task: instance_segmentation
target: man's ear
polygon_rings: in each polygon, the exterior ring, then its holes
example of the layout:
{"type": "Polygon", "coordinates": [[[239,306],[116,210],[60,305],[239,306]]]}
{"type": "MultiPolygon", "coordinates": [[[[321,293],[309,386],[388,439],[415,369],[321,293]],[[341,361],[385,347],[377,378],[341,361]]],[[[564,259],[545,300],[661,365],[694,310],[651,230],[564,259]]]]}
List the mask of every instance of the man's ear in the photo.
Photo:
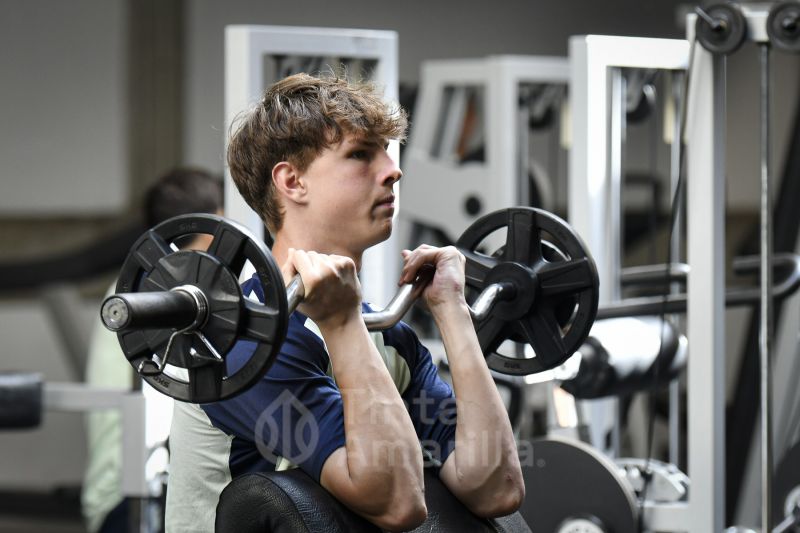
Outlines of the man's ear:
{"type": "Polygon", "coordinates": [[[274,185],[280,196],[288,201],[296,203],[305,203],[307,192],[305,181],[301,178],[301,174],[298,170],[292,163],[285,161],[281,161],[274,166],[272,172],[272,177],[274,185]]]}

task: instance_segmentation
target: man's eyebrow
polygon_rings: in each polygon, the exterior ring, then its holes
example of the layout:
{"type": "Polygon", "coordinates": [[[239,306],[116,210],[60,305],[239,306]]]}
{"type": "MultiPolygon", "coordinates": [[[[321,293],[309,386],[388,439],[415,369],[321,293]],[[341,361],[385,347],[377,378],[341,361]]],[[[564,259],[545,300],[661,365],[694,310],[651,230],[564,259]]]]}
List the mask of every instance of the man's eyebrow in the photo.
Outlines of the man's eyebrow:
{"type": "Polygon", "coordinates": [[[388,145],[388,140],[376,139],[369,139],[359,138],[351,141],[350,143],[351,147],[372,148],[383,148],[388,145]]]}

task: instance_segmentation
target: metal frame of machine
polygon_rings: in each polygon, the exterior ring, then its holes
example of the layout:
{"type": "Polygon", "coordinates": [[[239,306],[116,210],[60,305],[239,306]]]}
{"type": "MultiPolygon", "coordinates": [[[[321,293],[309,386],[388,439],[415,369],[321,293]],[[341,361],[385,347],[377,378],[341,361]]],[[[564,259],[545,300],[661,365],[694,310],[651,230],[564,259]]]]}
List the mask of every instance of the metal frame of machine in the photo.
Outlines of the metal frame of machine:
{"type": "Polygon", "coordinates": [[[81,384],[62,382],[46,382],[43,391],[43,407],[51,411],[76,412],[86,412],[107,409],[116,409],[120,413],[122,433],[121,493],[126,496],[142,498],[150,496],[145,467],[148,455],[145,420],[146,399],[142,392],[123,389],[92,387],[81,384]]]}
{"type": "MultiPolygon", "coordinates": [[[[650,68],[685,71],[689,64],[689,43],[683,40],[587,35],[570,38],[572,131],[572,146],[570,152],[568,217],[591,251],[600,272],[600,305],[620,300],[621,295],[621,206],[623,125],[626,102],[621,68],[650,68]]],[[[688,504],[672,503],[650,507],[647,511],[648,525],[654,530],[690,530],[688,504]]],[[[708,421],[710,413],[703,413],[701,409],[711,407],[711,402],[700,396],[714,391],[713,387],[702,390],[690,389],[690,404],[696,417],[690,416],[689,438],[705,435],[697,432],[697,420],[708,421]]],[[[702,500],[696,495],[707,486],[708,472],[702,472],[690,461],[692,485],[690,500],[693,504],[702,500]]],[[[708,377],[712,369],[699,366],[708,362],[689,356],[689,375],[708,377]]],[[[607,405],[593,404],[590,418],[607,418],[610,412],[607,405]]],[[[697,305],[697,288],[690,294],[690,314],[692,304],[697,305]]],[[[702,274],[694,275],[699,266],[693,266],[690,279],[696,281],[702,274]]],[[[689,337],[689,345],[694,352],[699,341],[689,337]]],[[[696,531],[713,531],[700,526],[696,531]]],[[[697,451],[690,442],[690,454],[697,451]]]]}
{"type": "MultiPolygon", "coordinates": [[[[621,200],[625,98],[623,68],[644,68],[683,71],[688,67],[689,44],[683,40],[588,35],[571,37],[570,42],[571,71],[570,92],[572,144],[569,157],[568,217],[591,251],[600,272],[600,305],[607,304],[620,300],[622,247],[621,200]]],[[[605,399],[588,404],[592,423],[592,441],[602,449],[604,440],[600,435],[610,418],[612,423],[616,420],[616,399],[605,399]]],[[[612,450],[618,450],[619,431],[614,431],[612,450]]]]}
{"type": "MultiPolygon", "coordinates": [[[[687,369],[688,467],[691,489],[685,502],[665,504],[645,502],[645,517],[649,530],[705,533],[724,530],[725,482],[725,204],[725,59],[695,45],[695,13],[687,16],[687,40],[672,40],[598,36],[574,36],[569,43],[572,64],[571,97],[573,142],[570,154],[569,207],[570,221],[583,237],[592,252],[600,273],[601,304],[619,300],[620,259],[621,113],[624,91],[619,68],[624,67],[654,68],[685,70],[691,65],[686,129],[687,261],[691,270],[688,280],[687,334],[691,351],[687,369]]],[[[749,40],[759,43],[768,41],[766,26],[769,6],[742,6],[749,40]]]]}
{"type": "Polygon", "coordinates": [[[435,179],[410,179],[402,184],[403,196],[414,199],[404,209],[402,217],[444,229],[451,235],[458,235],[481,215],[514,205],[527,205],[527,181],[520,179],[520,149],[522,142],[516,128],[508,127],[519,122],[519,87],[522,83],[565,85],[569,82],[569,64],[567,58],[543,56],[490,56],[486,58],[426,61],[422,65],[420,89],[415,108],[413,128],[405,154],[404,170],[412,178],[434,175],[435,179]],[[458,140],[452,138],[458,122],[463,119],[465,105],[463,92],[455,91],[449,103],[445,95],[448,88],[474,86],[483,88],[485,161],[460,164],[433,153],[436,143],[453,144],[458,140]],[[481,206],[477,212],[469,213],[464,207],[469,198],[476,198],[481,206]],[[444,131],[439,131],[439,123],[446,120],[444,131]],[[445,141],[436,140],[441,135],[445,141]]]}

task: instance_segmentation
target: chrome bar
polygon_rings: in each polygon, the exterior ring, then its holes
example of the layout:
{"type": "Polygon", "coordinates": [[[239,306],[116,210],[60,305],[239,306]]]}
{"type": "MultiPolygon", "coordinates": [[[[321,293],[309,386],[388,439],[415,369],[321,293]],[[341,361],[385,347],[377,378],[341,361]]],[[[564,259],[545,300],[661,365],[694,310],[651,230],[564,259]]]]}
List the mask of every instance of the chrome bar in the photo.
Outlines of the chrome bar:
{"type": "Polygon", "coordinates": [[[290,283],[288,287],[286,288],[287,296],[288,309],[290,313],[294,311],[303,299],[305,295],[304,284],[303,286],[302,280],[299,274],[297,274],[290,283]]]}
{"type": "Polygon", "coordinates": [[[370,313],[365,313],[363,317],[368,330],[373,331],[383,330],[390,328],[399,322],[418,298],[432,277],[432,270],[429,277],[421,275],[413,284],[409,284],[403,285],[397,293],[383,310],[370,313]]]}
{"type": "Polygon", "coordinates": [[[515,293],[515,288],[513,283],[495,283],[488,286],[482,291],[469,310],[474,321],[481,321],[488,317],[489,313],[497,301],[513,298],[515,293]]]}
{"type": "MultiPolygon", "coordinates": [[[[682,191],[678,191],[681,179],[682,164],[684,151],[682,134],[683,132],[684,114],[686,110],[686,95],[684,91],[684,86],[687,74],[674,71],[671,76],[672,86],[673,117],[672,138],[670,145],[670,184],[671,198],[675,199],[671,209],[677,209],[685,199],[682,191]]],[[[669,408],[668,412],[669,462],[685,470],[685,465],[680,464],[681,452],[681,430],[680,426],[681,404],[683,399],[680,380],[671,380],[669,387],[669,408]]],[[[685,217],[678,216],[672,231],[669,259],[670,262],[681,260],[681,237],[683,233],[685,217]]],[[[670,293],[674,294],[680,292],[679,284],[677,279],[670,286],[670,293]]],[[[689,266],[685,265],[685,275],[688,276],[689,266]]],[[[679,317],[673,316],[673,320],[679,321],[679,317]]],[[[685,263],[673,263],[683,265],[685,263]]]]}
{"type": "MultiPolygon", "coordinates": [[[[404,284],[385,308],[381,310],[363,314],[364,321],[369,331],[378,331],[391,328],[401,320],[416,301],[433,277],[435,270],[431,268],[422,268],[414,284],[404,284]]],[[[514,285],[509,282],[501,282],[488,285],[480,294],[469,308],[470,316],[476,321],[484,320],[488,315],[496,302],[513,298],[516,293],[514,285]]],[[[298,273],[292,280],[287,288],[288,309],[291,314],[304,299],[304,286],[298,273]]]]}
{"type": "Polygon", "coordinates": [[[772,203],[770,185],[770,94],[769,43],[759,44],[761,65],[760,90],[761,162],[760,230],[761,250],[760,289],[761,287],[759,342],[760,369],[761,453],[761,519],[762,531],[772,531],[772,482],[773,474],[771,406],[772,382],[771,363],[770,359],[773,341],[773,314],[772,259],[772,203]]]}
{"type": "Polygon", "coordinates": [[[663,283],[666,281],[685,281],[688,276],[690,270],[688,265],[684,263],[673,263],[669,265],[664,264],[629,267],[622,269],[620,277],[620,281],[623,286],[627,286],[641,284],[663,283]]]}
{"type": "MultiPolygon", "coordinates": [[[[630,298],[602,306],[598,309],[596,320],[633,316],[657,315],[662,313],[682,313],[686,311],[687,305],[687,294],[671,294],[662,296],[630,298]]],[[[789,253],[779,253],[772,256],[773,266],[779,268],[787,270],[780,281],[772,284],[772,294],[774,298],[784,298],[794,293],[800,286],[800,255],[789,253]]],[[[736,306],[759,303],[761,296],[761,290],[757,287],[739,287],[727,289],[725,293],[725,306],[736,306]]],[[[733,269],[741,272],[748,271],[753,264],[758,258],[743,257],[733,261],[733,269]]]]}
{"type": "Polygon", "coordinates": [[[772,531],[772,533],[789,533],[792,531],[796,531],[794,528],[800,524],[800,507],[796,506],[794,510],[783,519],[772,531]]]}

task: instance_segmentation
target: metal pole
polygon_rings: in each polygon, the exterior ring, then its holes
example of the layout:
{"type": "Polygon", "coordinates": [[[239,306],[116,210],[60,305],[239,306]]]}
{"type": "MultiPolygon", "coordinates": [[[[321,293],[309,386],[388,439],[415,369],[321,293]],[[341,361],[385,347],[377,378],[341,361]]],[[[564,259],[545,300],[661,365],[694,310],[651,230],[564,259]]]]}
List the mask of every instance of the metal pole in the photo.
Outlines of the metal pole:
{"type": "MultiPolygon", "coordinates": [[[[681,97],[683,82],[682,74],[673,71],[671,79],[671,97],[673,101],[673,117],[672,140],[670,147],[670,197],[678,201],[675,195],[680,177],[682,141],[681,137],[682,127],[682,107],[684,103],[681,97]]],[[[669,461],[680,468],[680,418],[681,390],[680,379],[676,378],[669,386],[669,461]]],[[[678,218],[670,246],[670,263],[681,261],[681,251],[682,219],[678,218]]],[[[679,283],[673,283],[670,288],[670,293],[674,294],[680,291],[679,283]]],[[[672,316],[673,320],[679,320],[678,316],[672,316]]],[[[676,209],[678,205],[673,205],[671,209],[676,209]]]]}
{"type": "Polygon", "coordinates": [[[760,51],[761,77],[760,81],[761,175],[760,222],[761,254],[761,281],[760,332],[759,342],[760,362],[761,453],[762,511],[761,523],[763,532],[772,532],[771,502],[772,480],[772,463],[771,393],[772,383],[770,356],[773,339],[772,253],[772,203],[770,185],[770,122],[769,43],[759,44],[760,51]]]}
{"type": "MultiPolygon", "coordinates": [[[[621,288],[620,275],[623,253],[622,238],[624,234],[622,197],[624,174],[625,122],[626,117],[625,112],[626,81],[620,68],[615,68],[611,70],[609,82],[610,88],[608,150],[608,173],[610,185],[608,189],[609,239],[611,246],[610,255],[614,270],[613,285],[610,289],[611,296],[614,301],[618,301],[621,297],[621,288]]],[[[610,400],[613,407],[613,423],[611,435],[611,456],[615,458],[620,457],[621,449],[621,403],[618,398],[614,398],[610,400]]]]}
{"type": "Polygon", "coordinates": [[[689,495],[690,533],[718,533],[724,529],[725,446],[724,376],[725,370],[725,320],[724,307],[726,270],[724,265],[725,217],[725,59],[713,55],[699,46],[693,46],[694,55],[688,100],[686,135],[687,261],[691,269],[688,284],[687,334],[691,353],[688,358],[687,377],[687,443],[688,473],[693,487],[689,495]]]}

